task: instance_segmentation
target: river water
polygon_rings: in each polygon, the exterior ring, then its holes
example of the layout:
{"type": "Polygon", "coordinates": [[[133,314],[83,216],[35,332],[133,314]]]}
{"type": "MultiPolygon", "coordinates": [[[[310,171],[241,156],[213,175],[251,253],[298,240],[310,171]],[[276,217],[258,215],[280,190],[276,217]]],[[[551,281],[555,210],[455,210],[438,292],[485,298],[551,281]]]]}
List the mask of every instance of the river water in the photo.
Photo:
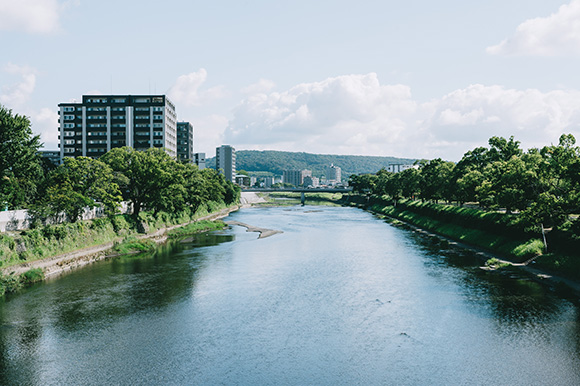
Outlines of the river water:
{"type": "Polygon", "coordinates": [[[98,263],[10,296],[0,303],[0,384],[13,385],[269,385],[580,385],[580,330],[578,307],[574,300],[513,273],[484,272],[477,267],[482,264],[472,252],[442,245],[435,239],[407,229],[394,227],[364,211],[352,208],[307,206],[279,208],[248,208],[232,214],[229,219],[261,227],[282,230],[281,234],[262,239],[238,226],[165,246],[152,256],[119,258],[98,263]]]}

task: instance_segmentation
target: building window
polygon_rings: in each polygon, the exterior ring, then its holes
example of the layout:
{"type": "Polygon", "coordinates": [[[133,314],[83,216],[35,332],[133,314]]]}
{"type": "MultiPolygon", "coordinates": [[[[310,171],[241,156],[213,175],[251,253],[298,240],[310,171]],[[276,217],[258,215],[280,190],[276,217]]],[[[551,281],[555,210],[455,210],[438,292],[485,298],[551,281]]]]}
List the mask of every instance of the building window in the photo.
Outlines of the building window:
{"type": "Polygon", "coordinates": [[[70,137],[75,136],[75,132],[73,131],[65,131],[64,134],[65,137],[70,137]]]}

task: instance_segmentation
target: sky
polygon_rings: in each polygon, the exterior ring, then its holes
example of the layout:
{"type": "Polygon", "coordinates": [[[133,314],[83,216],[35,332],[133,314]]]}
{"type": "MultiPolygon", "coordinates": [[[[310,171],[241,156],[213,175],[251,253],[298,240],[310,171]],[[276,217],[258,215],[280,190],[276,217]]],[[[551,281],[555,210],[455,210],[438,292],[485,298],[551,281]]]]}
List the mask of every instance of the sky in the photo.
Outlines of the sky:
{"type": "Polygon", "coordinates": [[[580,0],[489,0],[485,1],[445,0],[318,1],[214,0],[115,1],[107,0],[0,0],[0,104],[31,119],[33,131],[41,136],[45,149],[58,149],[57,105],[90,94],[166,94],[175,104],[179,121],[190,121],[195,127],[194,149],[211,157],[220,144],[230,144],[238,150],[277,150],[327,154],[373,155],[458,161],[467,150],[486,145],[490,136],[515,137],[525,149],[558,143],[559,135],[570,132],[580,141],[580,0]]]}

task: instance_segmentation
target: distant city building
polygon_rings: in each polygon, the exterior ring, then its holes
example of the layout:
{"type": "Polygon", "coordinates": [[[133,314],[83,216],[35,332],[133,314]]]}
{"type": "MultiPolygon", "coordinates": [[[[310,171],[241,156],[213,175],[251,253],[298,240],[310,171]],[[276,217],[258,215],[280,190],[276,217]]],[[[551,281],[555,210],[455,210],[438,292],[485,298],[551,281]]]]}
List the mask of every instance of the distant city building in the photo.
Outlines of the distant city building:
{"type": "Polygon", "coordinates": [[[191,162],[193,161],[194,141],[194,128],[192,124],[188,122],[177,122],[177,160],[187,160],[191,162]]]}
{"type": "Polygon", "coordinates": [[[301,186],[304,182],[304,178],[312,175],[312,172],[309,170],[283,170],[283,182],[296,186],[301,186]]]}
{"type": "Polygon", "coordinates": [[[245,187],[250,187],[252,184],[252,178],[249,176],[241,174],[239,174],[235,176],[235,183],[240,186],[245,187]]]}
{"type": "Polygon", "coordinates": [[[61,162],[60,155],[60,151],[56,150],[40,150],[39,153],[42,157],[48,160],[57,167],[61,162]]]}
{"type": "Polygon", "coordinates": [[[341,183],[342,179],[341,178],[341,168],[331,164],[330,166],[326,168],[326,180],[328,184],[337,184],[341,183]]]}
{"type": "Polygon", "coordinates": [[[274,177],[268,176],[267,176],[263,178],[263,187],[266,188],[271,188],[274,183],[274,177]]]}
{"type": "Polygon", "coordinates": [[[318,187],[320,184],[319,178],[311,176],[305,176],[303,180],[303,185],[306,187],[318,187]]]}
{"type": "Polygon", "coordinates": [[[177,118],[174,104],[164,95],[84,95],[81,103],[59,103],[60,158],[82,156],[97,158],[109,151],[111,148],[128,146],[138,150],[145,150],[152,147],[164,148],[171,157],[177,157],[177,118]]]}
{"type": "Polygon", "coordinates": [[[206,158],[205,153],[195,153],[193,158],[193,162],[198,166],[199,170],[202,170],[206,168],[206,158]]]}
{"type": "Polygon", "coordinates": [[[409,169],[413,168],[418,169],[419,167],[418,165],[406,164],[389,164],[386,169],[387,171],[392,173],[396,173],[409,169]]]}
{"type": "Polygon", "coordinates": [[[235,150],[232,146],[228,145],[223,145],[216,148],[216,169],[224,176],[227,181],[235,182],[236,166],[236,159],[235,150]]]}

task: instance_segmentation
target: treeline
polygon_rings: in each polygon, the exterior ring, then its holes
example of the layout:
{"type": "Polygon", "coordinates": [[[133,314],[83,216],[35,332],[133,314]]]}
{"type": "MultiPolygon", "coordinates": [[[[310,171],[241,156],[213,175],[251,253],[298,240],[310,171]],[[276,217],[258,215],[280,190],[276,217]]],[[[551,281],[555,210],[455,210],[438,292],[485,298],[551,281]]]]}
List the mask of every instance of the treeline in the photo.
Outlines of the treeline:
{"type": "Polygon", "coordinates": [[[390,173],[383,169],[375,174],[352,175],[349,182],[355,191],[378,196],[387,196],[396,202],[402,198],[436,202],[440,201],[455,202],[460,206],[466,203],[474,203],[486,210],[504,210],[509,216],[511,222],[528,231],[538,231],[541,226],[564,232],[573,237],[580,232],[580,223],[577,216],[580,212],[580,150],[573,135],[565,134],[560,137],[559,144],[530,149],[525,151],[520,148],[520,142],[511,138],[492,137],[489,141],[489,147],[479,147],[467,152],[457,164],[440,159],[426,160],[417,163],[417,168],[410,169],[397,173],[390,173]]]}
{"type": "MultiPolygon", "coordinates": [[[[268,172],[274,175],[282,175],[284,170],[312,170],[314,176],[319,177],[325,175],[327,167],[333,164],[341,168],[343,178],[351,174],[370,173],[374,172],[391,164],[411,164],[416,160],[412,159],[404,159],[392,157],[366,156],[315,154],[300,152],[268,151],[240,150],[236,152],[236,168],[239,170],[244,170],[253,174],[253,172],[268,172]]],[[[215,157],[208,159],[208,166],[215,167],[215,157]]]]}
{"type": "Polygon", "coordinates": [[[162,212],[178,216],[189,213],[193,214],[202,206],[212,203],[232,204],[239,200],[240,189],[212,169],[199,170],[194,164],[180,162],[171,157],[163,149],[153,148],[143,152],[136,151],[128,147],[113,149],[98,159],[84,157],[66,158],[60,166],[51,165],[37,153],[41,145],[39,136],[33,135],[29,119],[0,106],[0,205],[3,210],[28,209],[34,218],[43,222],[48,219],[60,221],[64,215],[71,223],[81,219],[84,209],[102,206],[107,215],[118,213],[122,200],[132,203],[133,215],[136,219],[144,209],[156,215],[162,212]]]}

